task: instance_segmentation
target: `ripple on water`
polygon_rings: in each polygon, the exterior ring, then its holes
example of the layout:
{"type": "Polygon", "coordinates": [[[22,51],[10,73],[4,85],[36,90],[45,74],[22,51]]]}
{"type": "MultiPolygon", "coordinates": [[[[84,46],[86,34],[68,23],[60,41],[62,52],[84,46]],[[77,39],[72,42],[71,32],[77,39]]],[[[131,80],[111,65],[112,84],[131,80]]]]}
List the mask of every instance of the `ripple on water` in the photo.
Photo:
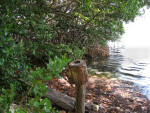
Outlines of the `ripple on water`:
{"type": "MultiPolygon", "coordinates": [[[[140,91],[150,99],[150,63],[150,54],[146,53],[148,54],[144,55],[145,53],[145,51],[141,51],[143,50],[141,48],[139,52],[138,49],[136,49],[129,50],[126,48],[119,48],[121,49],[117,49],[117,51],[114,49],[110,50],[111,52],[110,57],[104,59],[100,58],[98,58],[93,61],[88,61],[88,67],[93,68],[91,69],[96,69],[99,71],[115,73],[118,75],[114,77],[116,77],[122,80],[127,82],[132,83],[136,86],[138,86],[140,91]],[[132,51],[134,50],[134,52],[132,51]],[[133,55],[132,53],[133,52],[133,55]],[[135,55],[137,56],[134,56],[135,55]],[[139,55],[141,56],[138,56],[139,55]]],[[[150,47],[149,50],[150,52],[150,47]]]]}

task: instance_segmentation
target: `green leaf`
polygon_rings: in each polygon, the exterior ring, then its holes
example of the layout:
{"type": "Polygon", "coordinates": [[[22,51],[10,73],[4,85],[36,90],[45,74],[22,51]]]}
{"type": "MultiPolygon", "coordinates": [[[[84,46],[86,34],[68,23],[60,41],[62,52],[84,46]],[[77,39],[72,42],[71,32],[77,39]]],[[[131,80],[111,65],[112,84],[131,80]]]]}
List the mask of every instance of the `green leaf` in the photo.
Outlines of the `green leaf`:
{"type": "Polygon", "coordinates": [[[39,103],[38,102],[34,102],[33,106],[34,104],[34,107],[39,107],[39,103]]]}
{"type": "Polygon", "coordinates": [[[7,53],[7,50],[3,50],[5,49],[1,50],[4,52],[2,53],[7,53]]]}
{"type": "Polygon", "coordinates": [[[2,87],[2,92],[5,94],[7,94],[7,91],[3,88],[2,87]]]}
{"type": "Polygon", "coordinates": [[[12,37],[11,37],[7,40],[10,41],[12,40],[12,37]]]}
{"type": "Polygon", "coordinates": [[[37,85],[35,85],[35,87],[33,89],[34,94],[37,95],[39,91],[38,92],[39,89],[37,85]]]}
{"type": "Polygon", "coordinates": [[[12,91],[13,90],[15,89],[15,85],[11,83],[10,86],[12,91]]]}

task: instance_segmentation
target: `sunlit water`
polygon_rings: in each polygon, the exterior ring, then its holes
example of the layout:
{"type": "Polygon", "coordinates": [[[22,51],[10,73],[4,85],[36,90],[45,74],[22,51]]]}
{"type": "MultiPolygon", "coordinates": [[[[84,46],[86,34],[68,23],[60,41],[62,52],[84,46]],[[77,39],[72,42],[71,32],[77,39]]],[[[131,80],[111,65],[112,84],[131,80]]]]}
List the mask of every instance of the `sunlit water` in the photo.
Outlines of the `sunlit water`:
{"type": "Polygon", "coordinates": [[[97,59],[93,61],[89,61],[88,65],[90,68],[97,69],[100,71],[111,72],[115,74],[117,78],[133,84],[136,86],[138,86],[141,93],[145,95],[150,99],[150,9],[148,10],[146,10],[145,15],[141,16],[143,17],[138,17],[134,22],[127,24],[125,24],[125,28],[126,32],[125,34],[120,41],[113,43],[109,43],[110,47],[110,57],[104,59],[98,58],[97,59]]]}

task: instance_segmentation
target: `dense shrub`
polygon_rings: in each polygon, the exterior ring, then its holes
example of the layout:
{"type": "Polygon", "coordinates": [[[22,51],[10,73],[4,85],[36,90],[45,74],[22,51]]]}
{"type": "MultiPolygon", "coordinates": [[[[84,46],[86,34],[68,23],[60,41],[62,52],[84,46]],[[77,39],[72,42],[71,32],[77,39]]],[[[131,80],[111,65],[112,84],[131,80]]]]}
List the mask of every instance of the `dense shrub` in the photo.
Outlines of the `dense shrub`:
{"type": "Polygon", "coordinates": [[[44,85],[44,81],[53,78],[53,76],[58,76],[61,71],[67,64],[70,61],[77,58],[82,58],[82,56],[85,52],[85,48],[91,44],[96,41],[105,46],[107,40],[114,40],[118,39],[123,32],[123,22],[133,21],[136,15],[140,15],[139,9],[145,5],[148,1],[138,0],[128,0],[124,1],[116,0],[100,0],[81,0],[75,1],[61,0],[50,0],[52,1],[44,0],[1,0],[0,3],[0,90],[0,112],[8,112],[11,103],[16,103],[19,105],[15,112],[19,112],[17,113],[30,111],[31,112],[56,112],[51,106],[50,101],[46,99],[42,100],[41,98],[46,91],[46,85],[44,85]],[[25,82],[29,84],[23,83],[25,82]]]}

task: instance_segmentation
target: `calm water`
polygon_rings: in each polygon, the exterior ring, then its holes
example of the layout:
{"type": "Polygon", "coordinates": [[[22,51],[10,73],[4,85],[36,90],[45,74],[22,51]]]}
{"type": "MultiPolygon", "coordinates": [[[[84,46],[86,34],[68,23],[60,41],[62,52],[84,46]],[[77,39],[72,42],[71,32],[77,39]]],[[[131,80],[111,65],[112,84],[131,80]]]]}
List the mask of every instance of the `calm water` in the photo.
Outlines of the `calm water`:
{"type": "Polygon", "coordinates": [[[110,47],[110,57],[104,59],[100,58],[98,58],[93,61],[89,61],[88,64],[89,68],[96,69],[100,70],[98,71],[111,72],[116,75],[115,77],[133,84],[136,86],[138,86],[141,93],[145,95],[150,99],[150,30],[150,9],[148,10],[146,10],[146,12],[144,16],[140,17],[137,18],[135,22],[127,24],[125,24],[125,28],[126,32],[125,34],[120,41],[113,43],[109,43],[110,47]]]}
{"type": "Polygon", "coordinates": [[[126,48],[122,47],[116,48],[112,47],[114,48],[110,48],[111,55],[110,56],[110,57],[104,59],[100,58],[96,58],[95,60],[89,60],[88,64],[88,68],[97,69],[98,71],[109,72],[110,72],[116,76],[112,76],[115,77],[116,77],[129,83],[131,83],[135,85],[136,86],[138,86],[141,93],[145,95],[150,99],[150,48],[126,48]]]}

